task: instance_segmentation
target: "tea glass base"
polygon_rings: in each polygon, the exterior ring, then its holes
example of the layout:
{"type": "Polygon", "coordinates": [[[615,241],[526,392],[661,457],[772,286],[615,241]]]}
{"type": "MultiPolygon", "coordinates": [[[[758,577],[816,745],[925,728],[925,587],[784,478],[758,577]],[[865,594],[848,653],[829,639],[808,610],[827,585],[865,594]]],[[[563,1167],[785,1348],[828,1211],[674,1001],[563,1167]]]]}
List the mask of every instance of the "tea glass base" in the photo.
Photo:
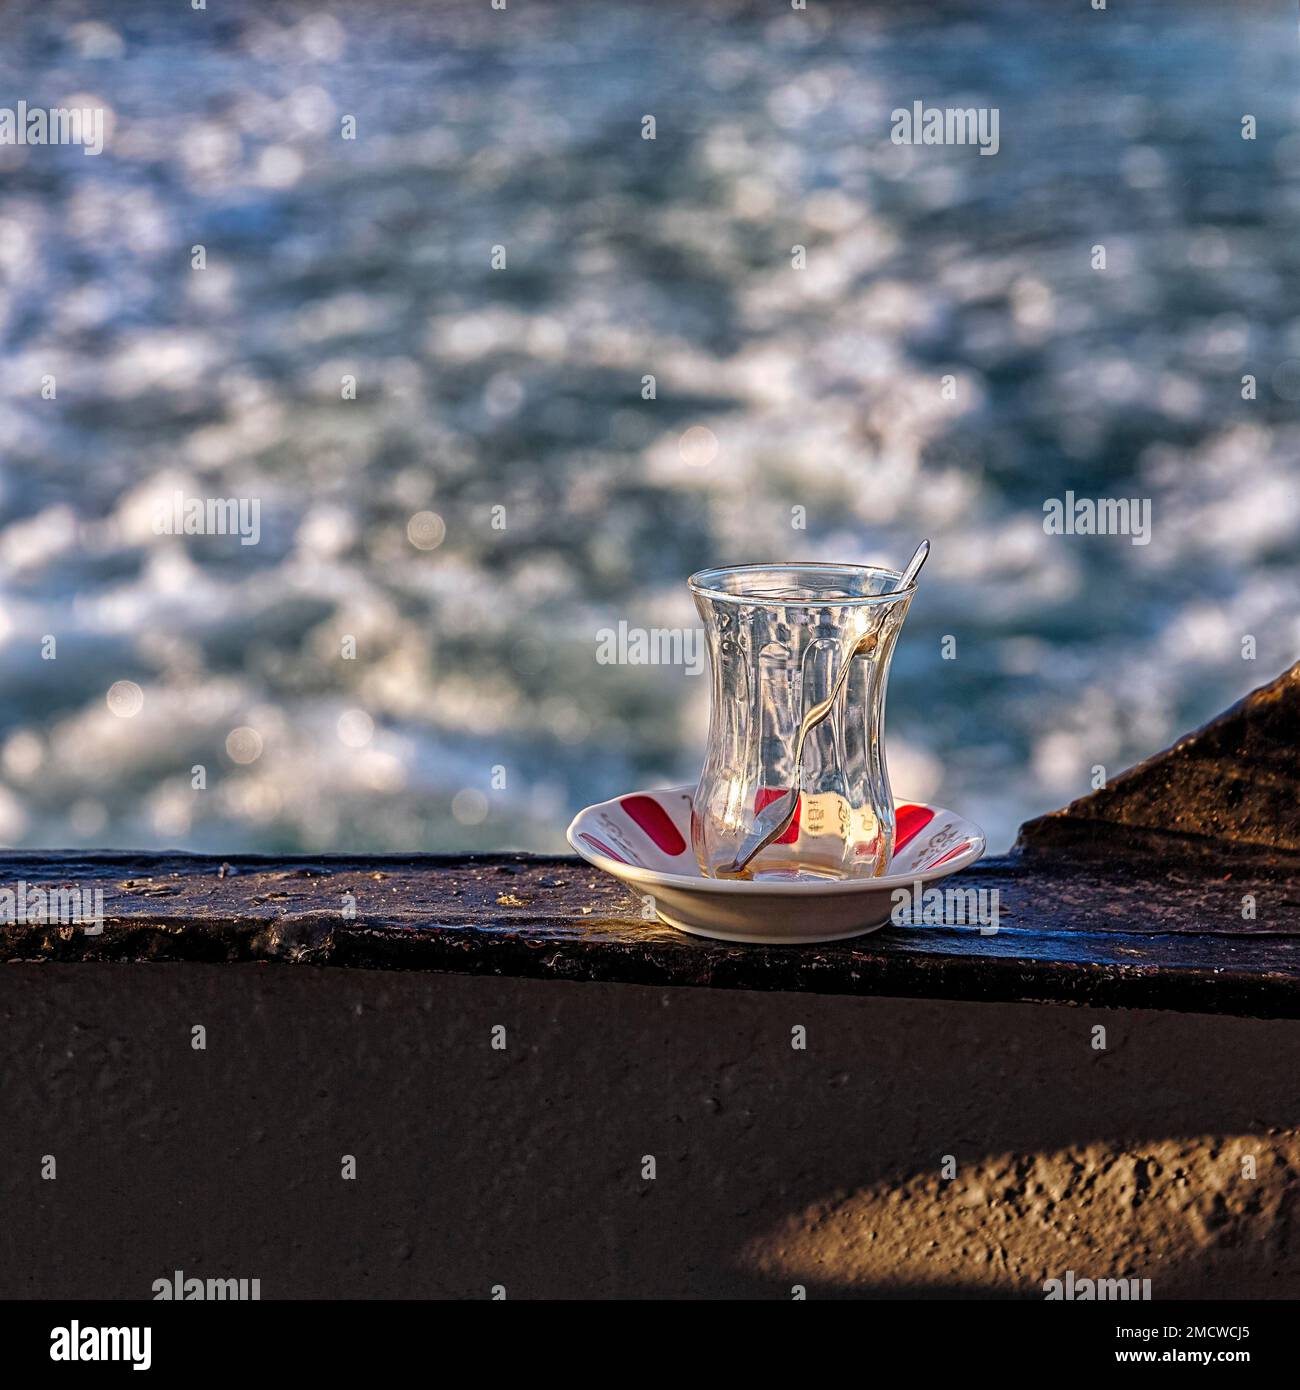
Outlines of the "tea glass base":
{"type": "Polygon", "coordinates": [[[889,856],[886,849],[874,854],[870,868],[851,873],[844,869],[842,855],[826,856],[792,854],[773,856],[769,850],[760,852],[740,873],[724,872],[709,867],[697,853],[697,860],[704,876],[721,880],[782,883],[795,882],[859,882],[882,876],[886,871],[889,856]]]}

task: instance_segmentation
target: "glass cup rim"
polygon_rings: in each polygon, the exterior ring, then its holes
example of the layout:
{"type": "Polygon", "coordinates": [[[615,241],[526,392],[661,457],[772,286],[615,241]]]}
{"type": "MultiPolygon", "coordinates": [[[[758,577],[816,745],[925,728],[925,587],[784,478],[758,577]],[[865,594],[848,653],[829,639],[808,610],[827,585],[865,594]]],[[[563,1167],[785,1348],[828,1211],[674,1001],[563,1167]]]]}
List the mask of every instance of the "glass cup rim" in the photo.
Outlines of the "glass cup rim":
{"type": "Polygon", "coordinates": [[[715,601],[770,607],[852,607],[894,603],[915,593],[915,582],[904,589],[892,589],[883,593],[858,595],[824,595],[806,598],[775,598],[757,593],[731,592],[713,586],[717,578],[726,575],[756,575],[765,573],[801,571],[829,576],[859,577],[866,575],[885,576],[896,583],[901,576],[901,571],[882,566],[851,563],[790,561],[711,566],[695,572],[686,580],[693,594],[715,601]]]}

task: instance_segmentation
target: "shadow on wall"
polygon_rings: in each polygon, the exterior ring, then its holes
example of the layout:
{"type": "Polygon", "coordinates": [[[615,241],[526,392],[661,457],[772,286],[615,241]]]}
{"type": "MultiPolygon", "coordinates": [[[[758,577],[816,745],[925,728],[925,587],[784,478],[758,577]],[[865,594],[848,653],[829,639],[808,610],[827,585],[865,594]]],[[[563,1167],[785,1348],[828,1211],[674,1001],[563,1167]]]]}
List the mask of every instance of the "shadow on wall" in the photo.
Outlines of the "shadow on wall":
{"type": "Polygon", "coordinates": [[[159,1276],[260,1278],[263,1297],[485,1298],[500,1284],[511,1298],[788,1297],[797,1282],[814,1295],[1041,1297],[1045,1278],[1150,1277],[1154,1297],[1300,1295],[1300,1252],[1294,1238],[1300,1104],[1300,1023],[1051,1007],[676,990],[292,966],[10,964],[3,1008],[7,1085],[0,1100],[8,1157],[0,1167],[0,1296],[146,1297],[159,1276]],[[40,1180],[45,1154],[57,1156],[58,1181],[40,1180]],[[942,1182],[944,1155],[956,1158],[956,1178],[942,1182]],[[354,1156],[356,1178],[341,1177],[343,1155],[354,1156]],[[790,1046],[798,1026],[808,1030],[805,1051],[790,1046]],[[207,1047],[190,1045],[201,1022],[207,1047]]]}

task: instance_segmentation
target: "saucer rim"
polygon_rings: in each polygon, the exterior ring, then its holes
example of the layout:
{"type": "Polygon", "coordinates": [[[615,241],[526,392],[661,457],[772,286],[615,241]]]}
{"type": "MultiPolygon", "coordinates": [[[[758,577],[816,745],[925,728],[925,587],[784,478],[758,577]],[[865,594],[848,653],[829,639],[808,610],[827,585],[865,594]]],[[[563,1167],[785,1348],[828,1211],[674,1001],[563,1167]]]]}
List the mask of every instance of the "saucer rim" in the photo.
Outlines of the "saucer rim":
{"type": "Polygon", "coordinates": [[[973,865],[987,852],[987,839],[982,829],[960,812],[928,801],[901,797],[895,803],[913,805],[955,817],[966,825],[974,842],[968,850],[948,861],[913,873],[821,881],[729,880],[671,873],[619,861],[576,841],[577,824],[588,814],[633,796],[656,796],[694,792],[694,784],[676,784],[668,786],[627,792],[583,808],[572,819],[565,833],[568,844],[583,860],[621,880],[656,883],[686,891],[709,893],[744,893],[781,896],[837,896],[899,888],[951,875],[973,865]]]}

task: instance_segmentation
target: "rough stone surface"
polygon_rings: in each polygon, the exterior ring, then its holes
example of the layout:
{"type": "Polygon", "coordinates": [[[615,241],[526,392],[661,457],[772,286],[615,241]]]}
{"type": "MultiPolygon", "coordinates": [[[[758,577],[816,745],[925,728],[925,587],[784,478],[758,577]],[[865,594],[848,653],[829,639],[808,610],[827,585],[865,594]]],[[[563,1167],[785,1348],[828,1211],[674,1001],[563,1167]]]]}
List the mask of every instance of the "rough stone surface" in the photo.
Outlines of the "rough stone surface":
{"type": "Polygon", "coordinates": [[[1226,847],[1245,845],[1300,852],[1300,667],[1299,663],[1173,746],[1111,781],[1107,787],[1022,827],[1019,844],[1026,848],[1075,848],[1092,842],[1110,851],[1159,846],[1160,852],[1223,855],[1226,847]],[[1176,848],[1163,841],[1168,836],[1189,837],[1206,843],[1176,848]],[[1132,831],[1157,832],[1161,843],[1146,836],[1133,841],[1132,831]]]}
{"type": "Polygon", "coordinates": [[[925,1293],[939,1268],[946,1271],[954,1291],[1018,1297],[1073,1269],[1076,1278],[1151,1281],[1133,1297],[1224,1296],[1243,1298],[1293,1297],[1300,1288],[1300,1249],[1293,1232],[1300,1210],[1300,1131],[1289,1127],[1260,1134],[1147,1140],[1119,1148],[1094,1143],[1046,1153],[1006,1153],[984,1156],[949,1180],[934,1171],[881,1182],[847,1196],[816,1202],[748,1246],[745,1255],[757,1271],[778,1279],[866,1292],[925,1293]]]}

